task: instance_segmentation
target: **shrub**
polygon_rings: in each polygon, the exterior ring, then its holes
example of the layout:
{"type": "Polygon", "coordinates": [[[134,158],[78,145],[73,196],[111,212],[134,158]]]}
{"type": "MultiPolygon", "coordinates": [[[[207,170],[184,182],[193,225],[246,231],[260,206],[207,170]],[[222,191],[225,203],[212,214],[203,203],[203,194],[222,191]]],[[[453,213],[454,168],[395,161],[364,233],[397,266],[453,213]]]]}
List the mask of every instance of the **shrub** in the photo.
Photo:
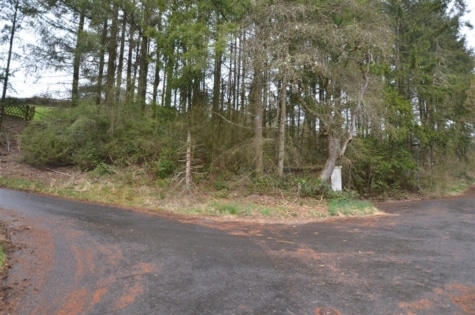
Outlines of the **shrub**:
{"type": "Polygon", "coordinates": [[[347,187],[354,189],[361,194],[373,195],[380,195],[384,193],[394,194],[398,191],[411,191],[417,188],[416,174],[417,166],[416,161],[409,149],[401,143],[387,143],[371,138],[357,138],[352,144],[350,148],[346,165],[344,165],[344,176],[349,179],[347,187]]]}
{"type": "Polygon", "coordinates": [[[48,165],[56,166],[65,165],[77,165],[84,169],[92,169],[105,158],[99,154],[99,147],[101,142],[105,141],[104,136],[108,127],[107,121],[92,108],[87,106],[82,106],[77,108],[59,109],[53,110],[40,121],[32,122],[25,130],[21,138],[23,149],[23,157],[25,161],[30,164],[39,166],[48,165]]]}
{"type": "Polygon", "coordinates": [[[298,188],[300,197],[306,197],[323,198],[327,199],[331,197],[334,193],[329,182],[326,181],[319,178],[296,178],[295,182],[298,188]]]}
{"type": "Polygon", "coordinates": [[[172,161],[165,158],[161,159],[152,164],[154,165],[154,172],[157,177],[161,179],[163,179],[171,177],[174,173],[176,169],[176,164],[172,161]]]}
{"type": "Polygon", "coordinates": [[[30,164],[40,166],[49,165],[53,166],[70,165],[75,165],[84,170],[92,170],[102,163],[115,164],[121,166],[154,163],[153,172],[162,179],[170,176],[175,172],[177,157],[177,136],[173,128],[168,128],[169,122],[161,122],[141,114],[127,115],[123,113],[119,114],[122,106],[127,109],[126,105],[119,105],[116,109],[98,107],[94,105],[83,105],[75,108],[59,109],[50,110],[41,120],[32,122],[25,130],[22,137],[24,160],[30,164]]]}

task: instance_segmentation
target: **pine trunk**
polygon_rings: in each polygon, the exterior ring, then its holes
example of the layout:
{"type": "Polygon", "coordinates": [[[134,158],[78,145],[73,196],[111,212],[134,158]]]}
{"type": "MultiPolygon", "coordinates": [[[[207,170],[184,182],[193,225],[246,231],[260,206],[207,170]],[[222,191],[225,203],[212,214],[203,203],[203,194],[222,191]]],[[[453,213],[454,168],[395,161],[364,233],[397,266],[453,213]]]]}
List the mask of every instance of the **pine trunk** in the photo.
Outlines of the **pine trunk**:
{"type": "Polygon", "coordinates": [[[107,32],[108,24],[107,20],[103,23],[103,27],[101,39],[100,58],[99,63],[99,68],[97,81],[96,94],[96,99],[95,101],[98,106],[101,103],[103,88],[102,84],[104,71],[105,61],[105,47],[107,39],[107,32]]]}
{"type": "Polygon", "coordinates": [[[114,3],[114,7],[112,9],[112,19],[111,24],[110,37],[108,41],[108,48],[107,46],[108,53],[107,72],[106,77],[105,100],[105,105],[112,106],[114,102],[114,95],[115,73],[116,69],[117,49],[118,22],[118,5],[114,3]]]}
{"type": "Polygon", "coordinates": [[[146,88],[147,84],[148,66],[149,62],[148,61],[148,36],[144,33],[142,38],[140,52],[140,58],[139,56],[140,64],[138,83],[137,94],[139,104],[142,111],[145,109],[146,101],[146,88]]]}
{"type": "Polygon", "coordinates": [[[83,9],[80,13],[79,22],[76,41],[76,48],[74,53],[73,68],[73,74],[72,91],[71,95],[72,101],[72,106],[77,106],[79,101],[79,83],[80,69],[81,57],[82,53],[80,47],[81,37],[84,30],[85,18],[85,10],[83,9]]]}
{"type": "Polygon", "coordinates": [[[125,43],[125,39],[127,24],[127,20],[124,12],[122,19],[121,32],[120,41],[119,56],[116,77],[116,90],[115,97],[117,101],[118,101],[122,100],[121,99],[122,75],[124,63],[125,43]]]}
{"type": "Polygon", "coordinates": [[[189,128],[187,132],[186,157],[185,178],[185,189],[190,190],[192,183],[192,136],[190,128],[189,128]]]}
{"type": "Polygon", "coordinates": [[[259,69],[255,69],[254,74],[254,80],[252,88],[252,105],[254,108],[254,139],[255,161],[255,173],[256,177],[262,176],[264,171],[263,152],[263,116],[264,112],[263,108],[262,93],[263,77],[262,73],[259,69]]]}
{"type": "Polygon", "coordinates": [[[280,104],[279,136],[278,144],[279,142],[278,155],[278,176],[283,178],[284,174],[284,168],[285,146],[285,138],[286,116],[286,87],[287,83],[285,78],[281,83],[280,104]]]}
{"type": "Polygon", "coordinates": [[[7,62],[5,70],[4,79],[3,91],[2,94],[1,101],[4,102],[6,98],[6,95],[10,73],[10,68],[11,60],[13,52],[13,45],[16,29],[17,31],[17,22],[19,6],[19,0],[17,0],[15,3],[13,20],[12,21],[12,25],[9,36],[10,36],[9,41],[9,47],[8,51],[7,62]]]}

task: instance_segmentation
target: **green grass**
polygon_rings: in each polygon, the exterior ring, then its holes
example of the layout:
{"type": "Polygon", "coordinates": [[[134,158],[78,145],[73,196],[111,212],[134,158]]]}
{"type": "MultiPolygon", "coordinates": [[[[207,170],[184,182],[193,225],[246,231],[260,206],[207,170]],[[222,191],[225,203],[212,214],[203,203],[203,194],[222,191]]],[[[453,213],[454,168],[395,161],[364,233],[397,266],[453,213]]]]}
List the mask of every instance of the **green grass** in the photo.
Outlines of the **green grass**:
{"type": "Polygon", "coordinates": [[[6,240],[7,235],[5,234],[7,233],[6,230],[5,226],[1,223],[0,224],[0,271],[4,268],[7,263],[7,256],[5,252],[4,243],[6,240]]]}
{"type": "Polygon", "coordinates": [[[237,205],[231,204],[217,204],[215,208],[219,214],[226,214],[233,215],[237,215],[240,210],[237,205]]]}
{"type": "Polygon", "coordinates": [[[472,177],[468,175],[464,174],[463,176],[456,181],[449,182],[448,185],[447,192],[446,194],[450,196],[459,195],[463,193],[469,189],[469,188],[475,184],[475,178],[472,177]]]}
{"type": "Polygon", "coordinates": [[[224,216],[228,215],[235,216],[241,216],[246,215],[246,210],[242,205],[233,203],[221,202],[214,201],[204,205],[201,209],[194,208],[194,213],[215,216],[224,216]]]}
{"type": "Polygon", "coordinates": [[[3,242],[0,241],[0,271],[6,265],[7,261],[7,257],[5,253],[4,248],[3,242]]]}
{"type": "MultiPolygon", "coordinates": [[[[256,216],[270,218],[280,218],[288,216],[282,208],[278,207],[265,206],[251,203],[242,203],[230,201],[231,202],[221,201],[212,201],[210,202],[205,202],[200,205],[195,204],[191,207],[180,208],[173,212],[187,214],[213,216],[224,216],[247,217],[252,217],[256,216]]],[[[295,215],[290,214],[290,216],[295,217],[295,215]]]]}
{"type": "Polygon", "coordinates": [[[52,109],[51,107],[43,106],[35,106],[35,114],[33,118],[33,120],[37,121],[42,120],[45,116],[49,115],[48,114],[52,109]]]}
{"type": "Polygon", "coordinates": [[[44,192],[44,185],[41,183],[21,178],[8,178],[0,176],[0,187],[6,187],[19,190],[26,191],[44,192]]]}
{"type": "Polygon", "coordinates": [[[358,200],[344,199],[333,199],[329,201],[328,207],[328,211],[331,216],[337,216],[341,215],[346,216],[360,216],[371,215],[377,213],[378,211],[370,202],[358,200]]]}

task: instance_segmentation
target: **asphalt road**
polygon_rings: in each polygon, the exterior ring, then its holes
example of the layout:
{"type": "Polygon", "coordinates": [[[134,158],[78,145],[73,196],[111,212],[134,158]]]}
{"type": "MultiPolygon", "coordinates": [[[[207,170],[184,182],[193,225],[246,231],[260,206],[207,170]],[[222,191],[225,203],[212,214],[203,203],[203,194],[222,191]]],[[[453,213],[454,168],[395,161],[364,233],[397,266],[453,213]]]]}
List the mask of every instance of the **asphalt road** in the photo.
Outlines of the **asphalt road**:
{"type": "Polygon", "coordinates": [[[475,314],[475,192],[453,199],[382,204],[378,206],[391,215],[361,219],[348,219],[300,224],[258,224],[226,223],[203,219],[190,219],[155,215],[99,205],[74,202],[31,194],[0,189],[0,220],[8,224],[17,249],[11,260],[12,267],[4,284],[9,308],[3,310],[3,314],[180,314],[312,314],[323,315],[346,314],[475,314]]]}

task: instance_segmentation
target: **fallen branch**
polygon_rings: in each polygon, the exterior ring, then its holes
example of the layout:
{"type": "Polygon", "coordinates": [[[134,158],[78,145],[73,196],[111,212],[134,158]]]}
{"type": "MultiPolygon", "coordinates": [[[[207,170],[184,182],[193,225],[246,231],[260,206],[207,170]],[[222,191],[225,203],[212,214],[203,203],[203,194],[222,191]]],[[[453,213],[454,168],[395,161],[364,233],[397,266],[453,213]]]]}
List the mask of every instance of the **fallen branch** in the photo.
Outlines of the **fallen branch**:
{"type": "Polygon", "coordinates": [[[58,174],[66,176],[70,176],[70,174],[62,172],[57,171],[49,168],[46,168],[47,170],[58,174]]]}

